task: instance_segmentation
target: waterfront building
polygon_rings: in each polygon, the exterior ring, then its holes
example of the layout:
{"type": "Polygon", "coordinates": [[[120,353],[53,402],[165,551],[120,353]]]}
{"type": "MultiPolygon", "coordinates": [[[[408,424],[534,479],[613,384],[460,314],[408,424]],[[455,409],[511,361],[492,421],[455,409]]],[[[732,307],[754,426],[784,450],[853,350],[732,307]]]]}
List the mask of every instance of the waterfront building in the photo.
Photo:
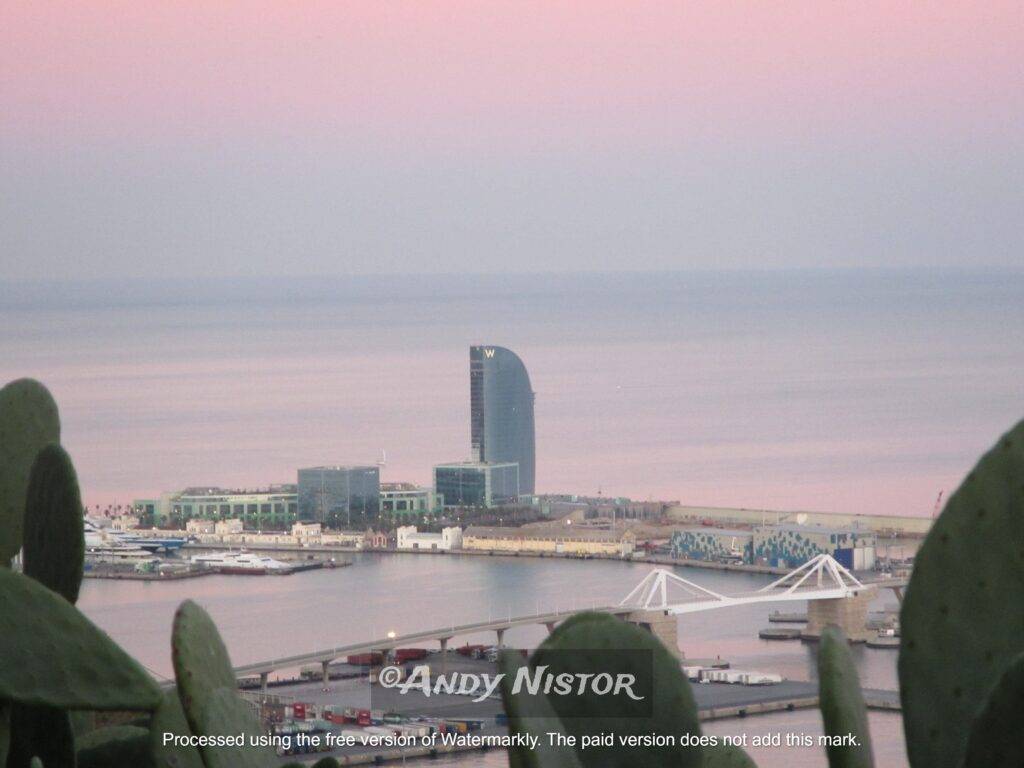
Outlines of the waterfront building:
{"type": "Polygon", "coordinates": [[[628,557],[632,555],[636,542],[635,534],[628,530],[599,530],[561,524],[522,528],[469,526],[463,533],[462,548],[468,550],[480,550],[498,552],[546,553],[584,556],[591,555],[619,557],[628,557]]]}
{"type": "Polygon", "coordinates": [[[297,470],[299,520],[320,522],[332,527],[347,526],[353,517],[376,518],[379,509],[380,493],[379,466],[321,466],[297,470]]]}
{"type": "Polygon", "coordinates": [[[437,494],[443,497],[443,502],[446,507],[490,507],[517,503],[519,495],[519,468],[515,462],[498,463],[484,462],[458,462],[434,466],[434,487],[437,494]]]}
{"type": "Polygon", "coordinates": [[[422,514],[442,512],[444,506],[443,495],[438,493],[432,488],[422,487],[409,483],[397,482],[393,483],[380,483],[380,511],[399,516],[408,515],[412,516],[422,514]]]}
{"type": "Polygon", "coordinates": [[[440,533],[424,532],[419,532],[415,526],[401,526],[396,529],[396,547],[400,550],[425,550],[448,551],[461,548],[463,538],[461,528],[456,526],[443,528],[440,533]]]}
{"type": "Polygon", "coordinates": [[[513,462],[519,465],[518,493],[528,495],[535,494],[535,450],[534,395],[527,370],[521,359],[510,350],[498,346],[480,345],[470,347],[471,441],[471,455],[476,462],[513,462]]]}
{"type": "Polygon", "coordinates": [[[296,519],[297,513],[296,485],[277,485],[257,490],[231,490],[213,487],[193,487],[181,491],[161,494],[160,499],[136,499],[132,506],[143,515],[152,516],[155,526],[184,528],[192,519],[221,520],[233,518],[242,520],[246,528],[254,529],[267,528],[285,529],[296,519]]]}
{"type": "Polygon", "coordinates": [[[860,528],[789,524],[756,527],[753,532],[752,548],[753,562],[783,568],[796,568],[819,554],[828,553],[846,567],[858,570],[868,570],[874,567],[876,542],[876,536],[873,532],[860,528]]]}
{"type": "Polygon", "coordinates": [[[715,562],[729,562],[749,564],[753,562],[753,530],[723,529],[708,527],[695,527],[687,529],[675,531],[670,539],[669,547],[672,557],[715,562]]]}

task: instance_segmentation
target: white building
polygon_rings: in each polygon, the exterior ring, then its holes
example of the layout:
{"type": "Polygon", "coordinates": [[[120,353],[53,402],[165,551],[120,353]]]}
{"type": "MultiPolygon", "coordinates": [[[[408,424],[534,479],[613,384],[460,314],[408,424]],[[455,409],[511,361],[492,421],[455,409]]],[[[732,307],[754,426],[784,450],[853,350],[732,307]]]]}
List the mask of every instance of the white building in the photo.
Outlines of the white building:
{"type": "Polygon", "coordinates": [[[437,550],[446,551],[462,548],[462,529],[456,526],[444,528],[441,533],[418,532],[416,526],[403,526],[396,529],[397,548],[401,550],[437,550]]]}

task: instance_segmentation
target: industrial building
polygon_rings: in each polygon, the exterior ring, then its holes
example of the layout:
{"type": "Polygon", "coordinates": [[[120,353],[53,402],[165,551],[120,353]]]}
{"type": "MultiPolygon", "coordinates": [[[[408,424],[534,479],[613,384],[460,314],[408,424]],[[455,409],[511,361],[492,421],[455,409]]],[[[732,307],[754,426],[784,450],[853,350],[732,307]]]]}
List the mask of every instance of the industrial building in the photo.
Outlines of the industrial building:
{"type": "Polygon", "coordinates": [[[506,348],[494,346],[471,346],[470,351],[471,436],[472,457],[476,462],[515,463],[519,466],[518,493],[530,495],[535,494],[535,449],[534,394],[526,367],[518,356],[506,348]]]}
{"type": "Polygon", "coordinates": [[[827,553],[833,556],[843,565],[849,568],[862,570],[874,568],[876,537],[873,532],[857,528],[813,525],[782,524],[755,528],[753,538],[753,562],[782,568],[795,568],[819,554],[827,553]]]}
{"type": "Polygon", "coordinates": [[[629,557],[635,549],[635,535],[627,530],[600,530],[588,529],[577,526],[551,526],[523,528],[469,526],[463,533],[462,548],[468,550],[480,550],[502,552],[545,553],[629,557]]]}
{"type": "Polygon", "coordinates": [[[519,496],[519,466],[513,462],[498,463],[494,462],[458,462],[434,466],[434,491],[442,497],[445,507],[490,507],[517,503],[519,496]]]}
{"type": "Polygon", "coordinates": [[[868,570],[874,567],[876,539],[875,533],[860,528],[789,524],[759,526],[753,529],[730,529],[701,526],[674,531],[668,546],[673,557],[695,560],[767,565],[774,567],[796,568],[821,553],[830,554],[846,567],[859,570],[868,570]]]}
{"type": "Polygon", "coordinates": [[[375,518],[379,512],[380,493],[379,466],[324,466],[299,469],[297,491],[299,520],[321,522],[330,527],[348,526],[353,517],[375,518]]]}
{"type": "Polygon", "coordinates": [[[703,561],[753,563],[753,534],[752,530],[728,529],[721,529],[706,527],[697,527],[673,532],[669,545],[673,557],[703,561]]]}

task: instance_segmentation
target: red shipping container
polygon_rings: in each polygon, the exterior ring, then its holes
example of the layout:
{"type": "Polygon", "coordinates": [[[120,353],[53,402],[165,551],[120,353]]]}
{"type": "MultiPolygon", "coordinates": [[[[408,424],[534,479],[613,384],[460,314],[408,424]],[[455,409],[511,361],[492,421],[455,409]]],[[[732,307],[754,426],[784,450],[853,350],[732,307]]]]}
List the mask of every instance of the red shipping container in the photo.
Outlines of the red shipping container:
{"type": "Polygon", "coordinates": [[[306,705],[303,703],[293,703],[293,718],[297,720],[304,720],[306,716],[306,705]]]}

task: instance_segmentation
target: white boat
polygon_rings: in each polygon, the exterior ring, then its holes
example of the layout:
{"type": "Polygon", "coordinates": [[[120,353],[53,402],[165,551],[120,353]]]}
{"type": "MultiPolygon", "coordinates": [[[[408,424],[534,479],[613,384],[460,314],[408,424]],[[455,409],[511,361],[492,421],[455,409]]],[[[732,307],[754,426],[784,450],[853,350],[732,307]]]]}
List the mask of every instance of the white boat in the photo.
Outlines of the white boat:
{"type": "Polygon", "coordinates": [[[191,556],[191,562],[205,567],[218,568],[223,572],[252,573],[264,573],[270,571],[290,571],[292,566],[268,557],[245,551],[242,552],[223,552],[191,556]]]}
{"type": "Polygon", "coordinates": [[[160,562],[158,558],[154,558],[151,552],[141,547],[126,543],[115,533],[102,529],[87,519],[83,523],[85,543],[85,556],[87,561],[91,563],[107,563],[114,564],[121,563],[153,565],[160,562]]]}

